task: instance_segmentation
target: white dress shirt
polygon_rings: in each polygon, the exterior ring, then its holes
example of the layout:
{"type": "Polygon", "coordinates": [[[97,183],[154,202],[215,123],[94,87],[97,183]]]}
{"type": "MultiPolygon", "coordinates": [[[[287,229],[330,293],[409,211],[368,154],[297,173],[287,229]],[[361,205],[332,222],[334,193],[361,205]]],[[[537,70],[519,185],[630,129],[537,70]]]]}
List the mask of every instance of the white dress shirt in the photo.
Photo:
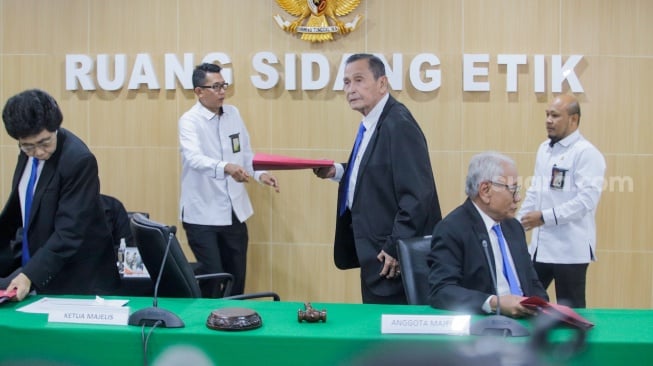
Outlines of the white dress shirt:
{"type": "Polygon", "coordinates": [[[542,143],[538,149],[533,178],[519,213],[518,218],[530,211],[541,210],[545,224],[533,230],[529,251],[532,257],[537,250],[537,262],[547,263],[570,264],[587,263],[596,260],[596,227],[595,218],[596,210],[602,191],[606,166],[603,155],[577,131],[551,146],[548,140],[542,143]]]}
{"type": "MultiPolygon", "coordinates": [[[[33,164],[33,158],[28,156],[28,160],[22,175],[18,188],[22,214],[23,222],[23,227],[25,223],[25,203],[27,188],[29,181],[33,164]]],[[[34,191],[36,191],[37,184],[44,166],[47,160],[40,160],[37,169],[37,177],[34,186],[34,191]]]]}
{"type": "MultiPolygon", "coordinates": [[[[499,245],[497,234],[491,228],[498,223],[496,222],[486,214],[473,202],[472,202],[482,218],[489,236],[492,251],[494,258],[494,265],[495,275],[497,279],[497,287],[498,295],[506,295],[511,293],[509,284],[507,279],[503,272],[503,262],[505,259],[502,255],[499,245]]],[[[516,278],[520,288],[521,286],[506,238],[507,259],[511,267],[514,270],[516,278]]]]}
{"type": "Polygon", "coordinates": [[[223,105],[223,115],[215,114],[198,102],[180,117],[178,125],[181,157],[182,161],[180,215],[182,221],[192,224],[222,226],[232,224],[232,210],[242,223],[254,213],[244,184],[236,181],[224,172],[224,167],[229,163],[240,165],[259,182],[261,172],[253,172],[253,155],[248,132],[237,108],[231,105],[223,105]]]}
{"type": "MultiPolygon", "coordinates": [[[[389,97],[387,93],[363,119],[362,122],[366,129],[357,154],[353,159],[353,165],[351,173],[349,177],[349,186],[347,198],[347,207],[351,208],[355,191],[358,172],[362,158],[376,128],[379,119],[389,97]]],[[[340,181],[344,174],[344,168],[342,164],[335,164],[336,170],[336,174],[333,180],[340,181]]]]}

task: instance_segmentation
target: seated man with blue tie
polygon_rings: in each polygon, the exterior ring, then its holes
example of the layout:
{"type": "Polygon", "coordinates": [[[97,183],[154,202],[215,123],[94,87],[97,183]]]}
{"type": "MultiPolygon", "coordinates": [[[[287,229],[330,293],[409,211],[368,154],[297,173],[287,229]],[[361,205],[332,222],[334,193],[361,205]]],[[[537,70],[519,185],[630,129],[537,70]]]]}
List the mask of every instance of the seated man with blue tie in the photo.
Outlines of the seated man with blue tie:
{"type": "Polygon", "coordinates": [[[534,269],[528,253],[524,230],[514,216],[520,199],[517,168],[513,160],[506,156],[495,152],[484,152],[473,157],[469,165],[465,189],[468,199],[443,219],[434,229],[431,250],[427,260],[429,265],[430,305],[437,308],[475,313],[495,313],[498,304],[503,315],[514,317],[533,315],[534,311],[521,305],[520,301],[529,296],[537,296],[548,300],[547,294],[540,282],[534,269]]]}
{"type": "Polygon", "coordinates": [[[32,289],[41,294],[82,294],[97,295],[114,293],[120,282],[111,237],[100,199],[100,185],[96,158],[82,140],[66,129],[61,128],[63,117],[56,100],[44,91],[34,89],[25,91],[10,98],[3,109],[2,118],[8,134],[18,141],[19,153],[8,199],[0,215],[0,278],[0,289],[16,290],[15,301],[23,300],[32,289]]]}

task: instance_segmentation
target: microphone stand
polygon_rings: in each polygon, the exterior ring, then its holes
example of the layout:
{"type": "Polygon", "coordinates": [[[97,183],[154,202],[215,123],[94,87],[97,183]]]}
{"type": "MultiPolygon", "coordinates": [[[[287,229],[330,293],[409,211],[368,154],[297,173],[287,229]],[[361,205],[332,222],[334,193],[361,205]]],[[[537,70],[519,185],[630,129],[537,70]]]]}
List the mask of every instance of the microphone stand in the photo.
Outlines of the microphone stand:
{"type": "Polygon", "coordinates": [[[496,315],[490,315],[473,323],[470,328],[470,334],[475,335],[500,335],[506,337],[510,336],[517,337],[530,335],[530,332],[524,326],[514,319],[503,315],[501,315],[499,294],[498,290],[497,279],[495,273],[495,269],[491,262],[487,241],[483,239],[482,244],[485,256],[489,266],[496,296],[497,302],[496,315]]]}
{"type": "Polygon", "coordinates": [[[162,275],[170,248],[171,242],[174,236],[174,232],[170,231],[168,240],[163,258],[154,288],[153,306],[139,310],[130,315],[128,322],[129,325],[146,326],[157,326],[169,328],[183,328],[185,325],[183,321],[177,315],[170,311],[158,307],[158,290],[162,275]]]}

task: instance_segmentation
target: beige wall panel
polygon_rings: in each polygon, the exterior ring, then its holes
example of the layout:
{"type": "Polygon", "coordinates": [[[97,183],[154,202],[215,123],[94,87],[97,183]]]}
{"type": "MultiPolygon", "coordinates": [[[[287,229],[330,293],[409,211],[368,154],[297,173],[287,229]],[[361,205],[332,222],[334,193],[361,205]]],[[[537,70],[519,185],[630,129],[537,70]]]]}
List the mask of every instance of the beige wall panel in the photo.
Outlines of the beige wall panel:
{"type": "Polygon", "coordinates": [[[556,6],[558,2],[553,2],[549,0],[504,0],[500,1],[466,0],[464,4],[463,15],[463,41],[465,53],[518,54],[545,54],[559,53],[559,13],[556,6]]]}
{"type": "Polygon", "coordinates": [[[276,193],[271,187],[253,181],[249,183],[247,188],[254,208],[254,214],[247,222],[249,232],[250,240],[257,242],[271,243],[281,241],[271,239],[279,220],[278,216],[283,214],[288,203],[287,199],[293,199],[294,197],[288,186],[284,188],[283,183],[289,183],[288,179],[284,179],[275,171],[271,172],[280,182],[281,189],[280,193],[276,193]]]}
{"type": "MultiPolygon", "coordinates": [[[[258,211],[251,226],[259,223],[259,219],[269,220],[269,235],[266,240],[276,243],[321,243],[332,244],[334,235],[336,202],[338,184],[329,180],[323,180],[314,176],[310,170],[295,170],[291,171],[275,171],[271,172],[279,179],[281,193],[277,194],[271,189],[264,187],[264,192],[257,188],[255,193],[251,188],[248,192],[252,193],[252,200],[258,203],[266,199],[260,196],[271,195],[271,200],[278,203],[268,209],[268,215],[262,213],[265,207],[258,211]]],[[[281,151],[286,155],[290,155],[287,151],[281,151]]],[[[308,154],[303,156],[314,158],[308,154]]]]}
{"type": "Polygon", "coordinates": [[[321,157],[343,162],[348,156],[352,146],[359,123],[362,118],[361,114],[352,110],[347,103],[343,92],[307,91],[300,96],[301,100],[295,99],[289,100],[284,96],[269,109],[273,126],[270,130],[270,144],[276,147],[310,149],[322,149],[337,150],[337,156],[333,156],[336,151],[326,156],[321,157]],[[274,116],[279,116],[275,120],[274,116]]]}
{"type": "Polygon", "coordinates": [[[12,181],[13,176],[19,152],[17,145],[2,145],[0,149],[0,204],[3,207],[10,194],[12,181]]]}
{"type": "Polygon", "coordinates": [[[440,206],[443,217],[459,205],[462,204],[466,197],[464,190],[464,184],[468,161],[462,161],[462,153],[451,151],[452,152],[440,151],[435,152],[431,151],[431,159],[440,206]]]}
{"type": "Polygon", "coordinates": [[[593,141],[604,153],[649,154],[653,153],[653,146],[651,142],[653,138],[653,105],[650,91],[653,84],[653,58],[607,57],[602,57],[596,62],[592,62],[592,66],[587,73],[588,86],[586,95],[587,103],[581,105],[583,116],[581,123],[581,128],[589,139],[593,141]]]}
{"type": "Polygon", "coordinates": [[[2,52],[8,54],[55,54],[63,59],[62,55],[66,53],[73,53],[86,52],[88,45],[88,0],[59,0],[55,1],[33,0],[4,0],[0,4],[2,23],[4,29],[2,41],[2,52]]]}
{"type": "MultiPolygon", "coordinates": [[[[251,55],[245,50],[268,50],[270,43],[270,30],[274,22],[272,17],[276,10],[271,9],[277,5],[272,1],[264,1],[251,2],[198,0],[179,2],[178,11],[179,29],[184,31],[179,31],[180,50],[186,52],[192,51],[202,56],[207,52],[222,52],[229,53],[232,57],[232,61],[236,64],[247,61],[251,55]]],[[[196,63],[200,62],[199,58],[196,63]]]]}
{"type": "Polygon", "coordinates": [[[344,271],[336,269],[332,259],[333,245],[313,245],[297,243],[289,245],[274,245],[270,247],[271,256],[269,264],[271,269],[271,277],[274,290],[284,294],[282,299],[290,301],[333,302],[361,302],[360,293],[360,279],[358,270],[350,270],[344,271]]]}
{"type": "Polygon", "coordinates": [[[174,148],[156,147],[145,147],[137,149],[120,147],[116,148],[104,147],[91,147],[98,161],[101,182],[102,186],[101,191],[119,198],[128,210],[149,212],[153,220],[169,225],[177,225],[178,219],[179,181],[178,150],[174,148]]]}
{"type": "Polygon", "coordinates": [[[521,179],[517,183],[521,185],[521,194],[522,202],[525,197],[525,192],[529,187],[532,181],[532,177],[534,172],[534,168],[536,155],[536,151],[537,147],[535,147],[532,152],[523,153],[501,152],[512,158],[515,162],[517,167],[518,173],[518,179],[521,179]]]}
{"type": "Polygon", "coordinates": [[[88,101],[90,122],[93,126],[90,136],[90,144],[102,146],[127,147],[144,147],[161,146],[176,148],[178,144],[177,129],[177,123],[180,113],[174,103],[166,102],[165,97],[166,93],[160,90],[148,91],[143,90],[133,91],[122,90],[118,92],[99,92],[92,100],[88,101]],[[132,101],[121,105],[115,102],[122,99],[126,99],[132,101]]]}
{"type": "MultiPolygon", "coordinates": [[[[536,146],[526,146],[527,137],[533,124],[532,120],[534,104],[508,101],[504,92],[491,92],[488,99],[486,93],[466,93],[465,95],[476,100],[466,100],[463,117],[463,149],[475,151],[494,150],[508,152],[536,150],[536,146]]],[[[544,140],[545,135],[537,140],[544,140]]]]}
{"type": "MultiPolygon", "coordinates": [[[[89,37],[90,43],[89,48],[91,53],[104,54],[111,54],[124,53],[128,55],[128,76],[135,60],[135,55],[139,53],[149,53],[154,61],[163,60],[163,54],[176,51],[178,37],[177,26],[177,10],[178,2],[174,0],[114,0],[110,1],[91,1],[90,14],[88,18],[90,26],[89,37]]],[[[159,77],[163,77],[163,70],[157,70],[159,77]]]]}
{"type": "Polygon", "coordinates": [[[653,248],[651,244],[650,205],[653,200],[653,183],[651,179],[651,167],[653,167],[653,157],[647,156],[610,155],[606,157],[607,168],[606,182],[597,214],[598,244],[599,249],[639,252],[644,251],[653,252],[653,248]]]}
{"type": "MultiPolygon", "coordinates": [[[[385,53],[400,52],[406,55],[412,55],[418,53],[433,53],[439,56],[455,54],[459,54],[462,50],[460,37],[462,29],[461,21],[463,2],[454,0],[440,0],[420,2],[404,1],[376,1],[362,3],[367,4],[367,18],[362,21],[368,35],[367,50],[371,52],[380,52],[385,53]]],[[[409,64],[406,60],[404,64],[406,68],[409,64]]]]}
{"type": "Polygon", "coordinates": [[[642,252],[604,251],[598,250],[599,261],[591,264],[588,269],[587,284],[587,306],[602,308],[653,308],[653,265],[653,255],[650,251],[642,252]]]}
{"type": "MultiPolygon", "coordinates": [[[[250,236],[249,246],[248,247],[247,274],[245,288],[245,293],[249,293],[263,291],[276,291],[281,297],[281,299],[285,301],[285,293],[279,293],[279,289],[274,286],[273,283],[271,273],[271,250],[272,246],[268,243],[260,243],[256,241],[250,236]]],[[[250,233],[252,231],[250,227],[250,233]]]]}
{"type": "Polygon", "coordinates": [[[561,24],[562,52],[566,53],[587,54],[641,56],[650,56],[653,52],[653,44],[650,37],[653,32],[653,23],[651,19],[653,12],[653,2],[646,0],[627,0],[623,1],[603,0],[573,0],[562,2],[562,20],[561,24]]]}

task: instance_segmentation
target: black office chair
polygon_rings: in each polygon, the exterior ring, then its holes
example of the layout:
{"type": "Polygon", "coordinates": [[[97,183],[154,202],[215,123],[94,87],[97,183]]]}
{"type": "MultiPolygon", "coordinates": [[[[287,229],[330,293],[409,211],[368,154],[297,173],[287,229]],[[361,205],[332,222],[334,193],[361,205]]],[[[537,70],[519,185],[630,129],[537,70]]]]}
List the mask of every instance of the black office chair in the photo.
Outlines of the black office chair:
{"type": "Polygon", "coordinates": [[[217,279],[218,297],[230,299],[248,299],[269,297],[276,301],[280,301],[280,297],[275,292],[262,292],[230,296],[233,277],[230,273],[222,273],[195,275],[192,267],[185,256],[175,235],[177,229],[173,226],[169,226],[153,221],[136,212],[132,217],[130,223],[134,238],[142,259],[153,281],[158,278],[160,270],[163,266],[158,292],[159,297],[201,298],[201,292],[198,281],[205,279],[217,279]],[[164,254],[169,244],[169,251],[165,262],[162,266],[164,254]]]}
{"type": "Polygon", "coordinates": [[[428,299],[430,290],[429,288],[428,277],[430,269],[427,263],[427,256],[431,249],[431,243],[432,235],[418,237],[407,239],[400,239],[397,241],[398,257],[401,269],[401,275],[407,299],[408,304],[415,305],[423,305],[428,304],[428,299]]]}

